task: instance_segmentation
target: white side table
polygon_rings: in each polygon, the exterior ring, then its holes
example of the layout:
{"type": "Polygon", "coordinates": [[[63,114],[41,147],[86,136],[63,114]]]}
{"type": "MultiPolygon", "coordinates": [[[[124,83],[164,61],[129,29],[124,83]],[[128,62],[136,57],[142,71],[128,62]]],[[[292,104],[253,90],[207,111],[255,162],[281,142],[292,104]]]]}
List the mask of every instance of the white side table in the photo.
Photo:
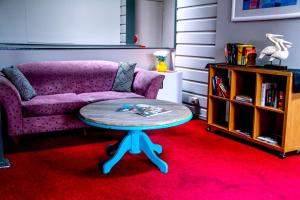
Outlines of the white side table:
{"type": "Polygon", "coordinates": [[[163,84],[163,88],[159,90],[158,94],[157,99],[162,100],[164,100],[177,103],[182,103],[182,72],[174,71],[170,71],[166,72],[156,72],[165,76],[165,78],[163,84]]]}

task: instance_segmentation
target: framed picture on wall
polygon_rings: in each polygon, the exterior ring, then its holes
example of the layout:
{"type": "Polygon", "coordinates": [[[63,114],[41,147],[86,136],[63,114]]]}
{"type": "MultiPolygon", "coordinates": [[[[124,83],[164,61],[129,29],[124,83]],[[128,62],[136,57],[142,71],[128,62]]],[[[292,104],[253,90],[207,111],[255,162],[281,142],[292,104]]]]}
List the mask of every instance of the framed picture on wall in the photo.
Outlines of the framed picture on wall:
{"type": "Polygon", "coordinates": [[[300,17],[300,0],[232,0],[232,10],[231,21],[246,21],[267,20],[279,19],[292,18],[296,18],[300,17]]]}

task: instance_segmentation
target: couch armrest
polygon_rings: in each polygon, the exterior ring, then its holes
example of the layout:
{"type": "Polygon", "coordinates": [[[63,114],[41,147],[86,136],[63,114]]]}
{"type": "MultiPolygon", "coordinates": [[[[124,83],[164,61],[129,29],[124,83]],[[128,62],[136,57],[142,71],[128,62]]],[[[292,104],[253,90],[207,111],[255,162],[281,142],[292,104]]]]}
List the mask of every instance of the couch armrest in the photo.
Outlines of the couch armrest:
{"type": "Polygon", "coordinates": [[[164,75],[151,71],[144,70],[142,69],[138,69],[135,75],[134,81],[133,84],[133,92],[134,92],[145,97],[150,99],[154,99],[157,97],[158,91],[158,90],[162,88],[163,85],[164,75]]]}
{"type": "Polygon", "coordinates": [[[0,103],[3,109],[6,116],[7,128],[9,135],[16,135],[21,133],[23,129],[22,128],[23,126],[22,121],[21,102],[21,98],[18,91],[17,90],[13,84],[6,78],[0,74],[0,103]]]}

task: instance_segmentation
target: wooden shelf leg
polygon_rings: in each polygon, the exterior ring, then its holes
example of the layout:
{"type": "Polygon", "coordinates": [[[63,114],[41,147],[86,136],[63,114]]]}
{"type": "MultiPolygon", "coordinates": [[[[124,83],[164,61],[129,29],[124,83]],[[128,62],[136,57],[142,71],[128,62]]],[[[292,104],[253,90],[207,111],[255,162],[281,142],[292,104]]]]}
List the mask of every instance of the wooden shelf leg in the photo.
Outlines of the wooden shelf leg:
{"type": "Polygon", "coordinates": [[[211,126],[207,126],[206,129],[207,132],[212,132],[212,130],[211,126]]]}

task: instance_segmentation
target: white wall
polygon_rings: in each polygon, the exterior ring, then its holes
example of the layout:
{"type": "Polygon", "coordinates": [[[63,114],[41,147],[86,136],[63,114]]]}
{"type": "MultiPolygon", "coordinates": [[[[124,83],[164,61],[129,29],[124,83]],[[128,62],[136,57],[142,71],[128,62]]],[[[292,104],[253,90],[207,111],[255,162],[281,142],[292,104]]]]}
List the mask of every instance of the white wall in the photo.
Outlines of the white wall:
{"type": "Polygon", "coordinates": [[[0,5],[0,25],[1,29],[0,34],[0,42],[7,43],[44,43],[85,44],[120,45],[120,0],[33,0],[1,0],[0,5]]]}
{"type": "Polygon", "coordinates": [[[152,69],[155,64],[155,60],[153,56],[153,52],[161,49],[71,49],[51,50],[43,49],[45,50],[37,49],[33,49],[31,50],[0,50],[0,68],[6,66],[17,64],[32,62],[43,61],[53,61],[62,60],[60,61],[69,60],[106,60],[118,62],[122,61],[125,62],[136,62],[138,67],[146,69],[152,69]]]}
{"type": "Polygon", "coordinates": [[[118,62],[136,62],[138,67],[145,69],[152,69],[155,65],[155,59],[152,53],[161,49],[43,49],[33,49],[29,50],[27,49],[25,50],[0,50],[0,68],[6,66],[17,64],[32,62],[45,61],[60,60],[64,61],[65,60],[106,60],[118,62]]]}
{"type": "Polygon", "coordinates": [[[175,17],[176,9],[176,0],[164,0],[163,9],[163,16],[162,39],[162,46],[164,47],[175,48],[175,27],[176,15],[175,17]]]}
{"type": "MultiPolygon", "coordinates": [[[[109,60],[118,62],[120,61],[137,62],[137,66],[146,69],[152,69],[156,63],[152,52],[162,49],[137,49],[119,49],[115,48],[111,49],[108,48],[104,49],[79,49],[78,46],[71,49],[60,49],[54,46],[54,49],[35,49],[39,46],[12,46],[8,47],[4,45],[0,45],[0,67],[16,64],[40,61],[61,60],[109,60]]],[[[33,38],[31,34],[28,35],[25,18],[21,16],[26,15],[26,8],[24,12],[24,9],[29,1],[32,3],[36,1],[37,5],[42,2],[48,2],[51,0],[0,0],[0,40],[6,40],[6,42],[14,42],[23,43],[28,40],[27,36],[33,38]],[[8,31],[8,27],[16,28],[8,31]]],[[[123,29],[126,22],[126,10],[123,8],[126,2],[125,0],[113,0],[118,3],[118,30],[123,29]]],[[[83,10],[89,10],[88,7],[94,2],[102,2],[107,1],[111,2],[112,0],[61,0],[60,4],[70,3],[67,5],[71,8],[77,7],[75,4],[79,2],[84,2],[83,10]]],[[[36,11],[41,14],[35,18],[32,23],[40,18],[43,18],[43,13],[36,11]]],[[[111,21],[111,17],[106,17],[104,21],[109,24],[111,21]]],[[[117,37],[118,42],[120,42],[120,30],[117,37]]],[[[112,12],[109,8],[104,12],[112,12]]],[[[62,4],[62,8],[66,8],[66,6],[62,4]]],[[[66,30],[65,34],[66,34],[70,31],[66,30]]],[[[54,0],[54,2],[58,2],[58,0],[54,0]]],[[[90,8],[93,10],[98,8],[90,8]]],[[[94,19],[92,21],[98,22],[94,19]]],[[[73,23],[71,19],[70,23],[73,23]]],[[[101,27],[99,28],[103,29],[105,28],[101,27]]]]}
{"type": "Polygon", "coordinates": [[[200,118],[206,118],[207,98],[207,93],[208,85],[207,87],[208,72],[204,67],[209,63],[215,62],[215,55],[216,27],[217,5],[217,0],[177,0],[177,15],[176,54],[175,65],[177,70],[183,72],[183,102],[188,105],[191,105],[191,97],[199,98],[200,104],[200,111],[195,111],[200,113],[200,118]]]}
{"type": "Polygon", "coordinates": [[[138,40],[138,44],[143,45],[147,47],[160,47],[162,46],[162,42],[163,20],[163,1],[149,0],[138,0],[136,1],[135,2],[135,34],[137,34],[139,39],[138,40]]]}

